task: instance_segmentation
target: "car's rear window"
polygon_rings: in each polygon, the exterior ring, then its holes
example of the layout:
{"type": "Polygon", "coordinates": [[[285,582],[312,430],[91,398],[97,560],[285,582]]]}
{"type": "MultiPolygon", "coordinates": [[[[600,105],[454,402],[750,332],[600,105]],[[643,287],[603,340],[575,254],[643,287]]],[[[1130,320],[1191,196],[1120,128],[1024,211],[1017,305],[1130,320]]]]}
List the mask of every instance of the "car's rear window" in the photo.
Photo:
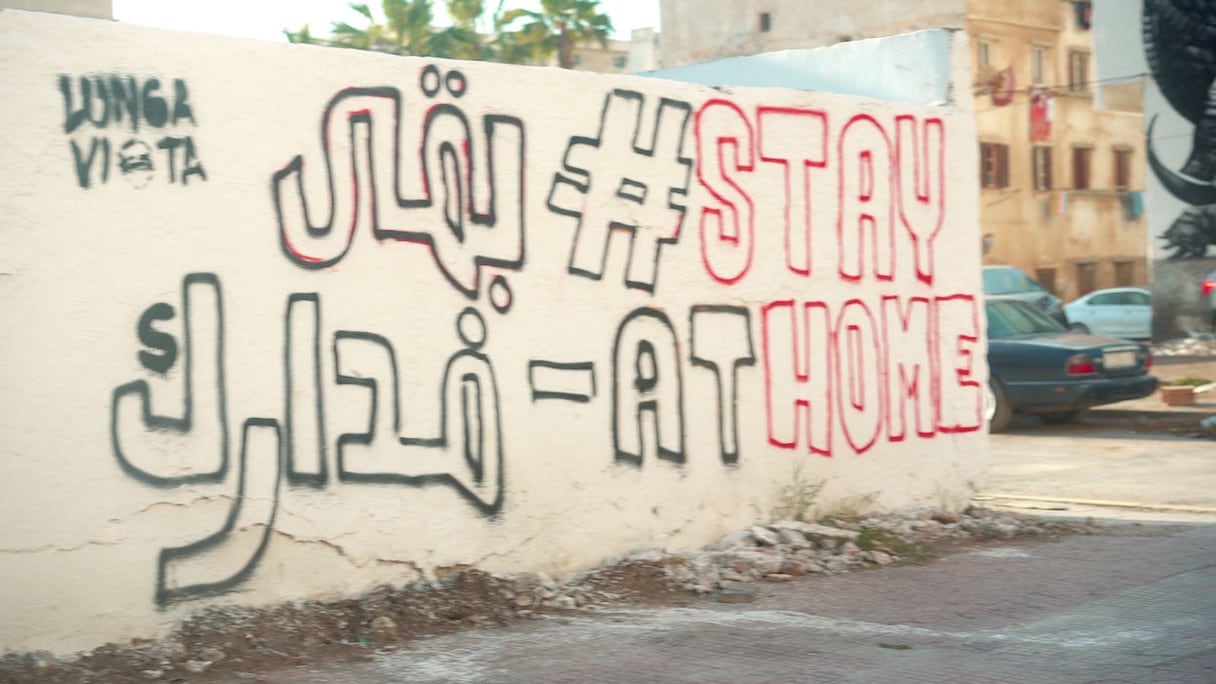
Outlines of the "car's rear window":
{"type": "Polygon", "coordinates": [[[997,339],[1029,334],[1048,332],[1059,332],[1064,329],[1059,323],[1044,315],[1034,308],[1019,301],[990,301],[986,303],[988,338],[997,339]]]}
{"type": "Polygon", "coordinates": [[[1041,286],[1019,269],[1013,268],[987,268],[982,271],[982,286],[985,294],[996,295],[1038,291],[1042,290],[1041,286]]]}

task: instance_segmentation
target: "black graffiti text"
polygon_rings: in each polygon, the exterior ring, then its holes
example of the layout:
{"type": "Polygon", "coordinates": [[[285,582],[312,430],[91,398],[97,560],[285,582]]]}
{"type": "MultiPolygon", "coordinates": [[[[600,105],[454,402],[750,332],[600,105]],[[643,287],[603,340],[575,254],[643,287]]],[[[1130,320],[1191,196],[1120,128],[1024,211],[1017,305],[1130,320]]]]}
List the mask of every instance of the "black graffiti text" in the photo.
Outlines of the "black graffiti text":
{"type": "Polygon", "coordinates": [[[109,181],[111,167],[116,168],[120,175],[128,178],[137,188],[145,187],[155,174],[159,159],[159,167],[165,169],[167,181],[171,184],[178,183],[187,184],[192,177],[206,181],[206,173],[197,155],[193,139],[188,136],[165,136],[154,145],[162,154],[153,154],[149,146],[141,140],[132,138],[126,141],[116,150],[108,137],[93,137],[82,144],[74,139],[70,141],[77,181],[81,188],[88,188],[96,182],[105,183],[109,181]]]}
{"type": "Polygon", "coordinates": [[[232,487],[232,503],[224,525],[183,546],[162,548],[158,554],[155,599],[158,605],[225,593],[241,583],[254,571],[268,544],[283,493],[300,488],[322,489],[340,485],[447,488],[490,521],[500,516],[504,500],[505,449],[497,379],[489,356],[481,350],[488,336],[484,319],[472,306],[459,313],[456,333],[462,345],[450,356],[432,394],[441,411],[437,426],[406,418],[401,389],[416,370],[398,366],[396,346],[385,337],[368,331],[336,330],[329,339],[323,338],[321,298],[318,293],[291,293],[287,300],[283,325],[284,404],[280,415],[246,418],[230,439],[223,297],[219,278],[214,273],[191,273],[182,279],[180,304],[156,303],[144,310],[135,328],[144,347],[137,355],[144,368],[162,377],[173,367],[178,378],[143,377],[114,388],[111,398],[110,446],[118,465],[129,476],[149,486],[211,485],[232,487]],[[365,429],[341,432],[330,449],[326,403],[356,400],[361,396],[367,403],[365,429]],[[167,414],[153,410],[153,395],[180,394],[181,409],[167,414]],[[332,354],[333,384],[323,382],[323,344],[332,354]],[[175,318],[181,312],[178,335],[155,327],[175,318]]]}
{"type": "Polygon", "coordinates": [[[173,79],[171,100],[162,95],[162,84],[158,78],[148,78],[140,82],[136,76],[104,75],[80,76],[75,79],[67,75],[59,75],[59,86],[64,105],[64,132],[70,134],[86,123],[97,129],[104,129],[121,126],[137,133],[141,124],[158,129],[168,126],[178,126],[183,120],[195,125],[186,83],[181,79],[173,79]]]}
{"type": "Polygon", "coordinates": [[[196,123],[186,84],[182,79],[173,79],[170,86],[163,86],[160,79],[118,75],[67,76],[60,75],[58,85],[63,101],[63,131],[69,136],[68,143],[77,184],[84,189],[108,183],[113,176],[121,176],[137,189],[144,188],[158,177],[170,184],[188,185],[191,180],[206,180],[207,176],[191,132],[196,123]]]}

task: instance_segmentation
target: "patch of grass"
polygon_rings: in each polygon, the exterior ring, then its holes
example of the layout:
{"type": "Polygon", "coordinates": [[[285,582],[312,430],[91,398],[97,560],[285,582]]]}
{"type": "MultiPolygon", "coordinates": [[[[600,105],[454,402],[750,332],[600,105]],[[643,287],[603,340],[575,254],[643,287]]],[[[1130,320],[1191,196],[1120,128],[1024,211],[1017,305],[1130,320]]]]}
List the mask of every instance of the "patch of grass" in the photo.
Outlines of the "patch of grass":
{"type": "Polygon", "coordinates": [[[861,550],[881,550],[898,556],[904,559],[917,561],[929,559],[935,555],[934,549],[930,544],[907,541],[882,529],[863,525],[858,531],[858,535],[854,542],[861,550]]]}
{"type": "Polygon", "coordinates": [[[869,493],[845,498],[838,501],[833,509],[823,514],[822,518],[849,519],[859,518],[873,507],[874,503],[878,498],[878,493],[869,493]]]}
{"type": "Polygon", "coordinates": [[[1204,378],[1189,376],[1181,378],[1168,381],[1167,384],[1173,386],[1200,386],[1208,384],[1212,382],[1211,380],[1204,378]]]}
{"type": "Polygon", "coordinates": [[[817,499],[824,485],[824,481],[813,481],[808,479],[803,472],[803,466],[800,462],[794,471],[791,482],[782,487],[779,504],[776,511],[779,517],[805,522],[807,518],[807,514],[817,499]]]}

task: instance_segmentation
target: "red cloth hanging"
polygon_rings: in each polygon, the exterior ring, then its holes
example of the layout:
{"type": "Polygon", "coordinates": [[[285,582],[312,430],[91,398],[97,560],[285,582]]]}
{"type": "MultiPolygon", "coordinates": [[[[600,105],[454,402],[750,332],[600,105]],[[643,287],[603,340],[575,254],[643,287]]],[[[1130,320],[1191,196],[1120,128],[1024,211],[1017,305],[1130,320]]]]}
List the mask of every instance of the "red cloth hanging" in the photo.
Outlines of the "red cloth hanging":
{"type": "Polygon", "coordinates": [[[992,94],[992,101],[994,106],[1006,106],[1012,102],[1015,89],[1015,81],[1012,66],[1010,66],[996,74],[990,82],[992,94]]]}
{"type": "Polygon", "coordinates": [[[1034,86],[1030,92],[1030,137],[1032,141],[1037,142],[1047,141],[1051,134],[1052,104],[1045,90],[1038,86],[1034,86]]]}

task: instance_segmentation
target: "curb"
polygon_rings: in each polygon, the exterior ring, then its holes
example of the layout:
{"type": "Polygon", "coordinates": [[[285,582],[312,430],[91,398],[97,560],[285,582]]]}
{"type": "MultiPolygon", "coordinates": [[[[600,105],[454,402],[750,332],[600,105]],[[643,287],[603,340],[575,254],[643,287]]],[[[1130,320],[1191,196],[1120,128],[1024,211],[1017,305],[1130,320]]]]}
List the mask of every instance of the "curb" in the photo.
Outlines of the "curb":
{"type": "Polygon", "coordinates": [[[980,503],[990,503],[1000,500],[1056,503],[1100,507],[1135,509],[1142,510],[1216,514],[1216,507],[1161,504],[1154,504],[1143,502],[1131,502],[1083,499],[1060,497],[1049,497],[1022,495],[988,493],[984,493],[973,496],[973,501],[980,503]]]}

